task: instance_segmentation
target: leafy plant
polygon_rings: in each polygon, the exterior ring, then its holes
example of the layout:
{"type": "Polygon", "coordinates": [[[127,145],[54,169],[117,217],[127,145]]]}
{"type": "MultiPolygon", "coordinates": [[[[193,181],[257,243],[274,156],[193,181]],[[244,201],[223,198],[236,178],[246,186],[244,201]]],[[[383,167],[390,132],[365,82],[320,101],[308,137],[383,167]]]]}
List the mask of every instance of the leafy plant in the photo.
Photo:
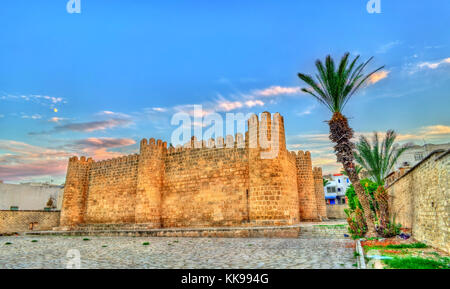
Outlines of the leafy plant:
{"type": "Polygon", "coordinates": [[[32,240],[31,242],[36,243],[34,242],[38,242],[38,240],[32,240]]]}
{"type": "Polygon", "coordinates": [[[393,130],[388,130],[382,142],[380,144],[378,133],[374,131],[372,145],[365,136],[360,136],[360,140],[356,145],[356,151],[354,155],[356,162],[365,169],[366,169],[371,178],[380,186],[384,185],[384,180],[391,170],[398,159],[405,151],[411,147],[411,145],[407,144],[401,147],[394,143],[397,135],[393,130]]]}
{"type": "Polygon", "coordinates": [[[149,242],[144,242],[142,245],[146,246],[150,244],[149,242]]]}
{"type": "Polygon", "coordinates": [[[444,258],[438,260],[428,259],[417,257],[393,257],[393,259],[387,259],[382,261],[390,268],[395,269],[449,269],[450,264],[448,260],[444,258]]]}
{"type": "Polygon", "coordinates": [[[83,238],[83,241],[90,241],[90,239],[88,238],[83,238]]]}
{"type": "Polygon", "coordinates": [[[328,179],[323,178],[323,185],[324,187],[328,185],[330,183],[328,179]]]}

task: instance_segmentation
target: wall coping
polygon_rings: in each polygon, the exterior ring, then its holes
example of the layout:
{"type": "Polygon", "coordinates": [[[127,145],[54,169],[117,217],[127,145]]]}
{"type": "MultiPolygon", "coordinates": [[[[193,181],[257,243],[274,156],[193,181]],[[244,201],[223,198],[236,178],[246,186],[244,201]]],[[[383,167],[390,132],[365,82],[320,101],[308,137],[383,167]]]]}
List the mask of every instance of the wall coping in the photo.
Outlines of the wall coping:
{"type": "Polygon", "coordinates": [[[49,213],[62,212],[59,210],[54,210],[50,211],[42,210],[0,210],[0,212],[42,212],[49,213]]]}
{"type": "Polygon", "coordinates": [[[401,179],[403,178],[413,171],[423,163],[429,159],[434,155],[436,154],[446,152],[434,160],[437,161],[446,155],[450,152],[450,149],[446,151],[442,149],[437,149],[439,150],[435,150],[428,154],[426,157],[416,164],[409,170],[404,174],[391,183],[390,185],[386,187],[386,189],[391,187],[401,179]]]}

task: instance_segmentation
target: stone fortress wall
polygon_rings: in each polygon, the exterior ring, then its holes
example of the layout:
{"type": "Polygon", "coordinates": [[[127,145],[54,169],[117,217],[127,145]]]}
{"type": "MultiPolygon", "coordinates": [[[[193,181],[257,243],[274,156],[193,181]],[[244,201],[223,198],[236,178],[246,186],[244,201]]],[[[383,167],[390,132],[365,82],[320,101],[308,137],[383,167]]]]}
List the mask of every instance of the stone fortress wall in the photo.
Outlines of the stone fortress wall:
{"type": "Polygon", "coordinates": [[[450,181],[449,177],[450,167],[450,150],[437,150],[432,152],[424,159],[413,167],[413,168],[389,185],[387,189],[390,199],[390,214],[395,217],[395,221],[404,227],[412,230],[412,235],[415,239],[442,250],[450,254],[450,243],[449,239],[450,227],[450,181]]]}
{"type": "Polygon", "coordinates": [[[283,117],[277,113],[271,117],[270,113],[264,111],[259,119],[255,114],[248,121],[249,130],[244,137],[240,134],[207,142],[194,139],[186,147],[167,148],[167,142],[143,139],[140,144],[140,153],[105,161],[96,162],[91,159],[73,157],[69,159],[60,224],[63,227],[73,227],[80,224],[142,224],[149,228],[198,227],[294,225],[303,220],[319,220],[326,217],[326,211],[321,168],[312,168],[310,152],[290,152],[286,149],[283,117]],[[274,148],[279,152],[274,158],[260,157],[274,148]],[[272,141],[269,146],[260,143],[261,135],[273,141],[278,138],[279,142],[272,141]],[[278,132],[278,137],[270,135],[278,132]]]}

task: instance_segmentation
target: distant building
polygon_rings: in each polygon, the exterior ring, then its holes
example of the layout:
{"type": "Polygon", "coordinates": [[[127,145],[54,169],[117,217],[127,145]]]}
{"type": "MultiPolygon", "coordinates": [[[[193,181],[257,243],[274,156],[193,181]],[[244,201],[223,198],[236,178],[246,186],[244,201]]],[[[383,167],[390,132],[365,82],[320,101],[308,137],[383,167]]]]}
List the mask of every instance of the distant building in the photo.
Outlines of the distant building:
{"type": "Polygon", "coordinates": [[[63,186],[57,185],[38,183],[11,184],[0,183],[0,210],[60,210],[62,205],[63,186]],[[52,206],[49,206],[49,201],[51,199],[52,206]]]}
{"type": "Polygon", "coordinates": [[[324,188],[326,203],[330,205],[339,204],[343,204],[347,203],[345,194],[347,189],[351,184],[351,183],[348,177],[342,174],[334,174],[329,176],[328,174],[329,182],[324,188]]]}
{"type": "Polygon", "coordinates": [[[396,171],[402,168],[406,168],[414,166],[421,161],[432,152],[439,149],[446,150],[450,149],[450,142],[445,144],[426,144],[421,146],[419,145],[415,145],[410,148],[403,153],[399,158],[393,167],[392,171],[396,171]]]}

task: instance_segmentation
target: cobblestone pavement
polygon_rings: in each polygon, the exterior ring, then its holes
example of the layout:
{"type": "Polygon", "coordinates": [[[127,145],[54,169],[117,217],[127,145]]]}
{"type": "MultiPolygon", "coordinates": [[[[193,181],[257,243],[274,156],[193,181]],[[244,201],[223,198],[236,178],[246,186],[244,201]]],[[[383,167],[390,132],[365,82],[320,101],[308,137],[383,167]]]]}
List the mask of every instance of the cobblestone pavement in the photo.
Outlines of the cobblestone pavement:
{"type": "Polygon", "coordinates": [[[352,266],[356,261],[353,254],[354,250],[354,242],[350,240],[328,239],[273,239],[263,238],[259,239],[241,238],[170,238],[128,237],[91,237],[85,241],[83,237],[45,236],[12,236],[8,237],[0,237],[0,268],[66,268],[67,264],[73,257],[71,249],[75,249],[80,252],[81,262],[81,268],[337,268],[356,268],[352,266]],[[147,241],[149,245],[142,245],[147,241]]]}

